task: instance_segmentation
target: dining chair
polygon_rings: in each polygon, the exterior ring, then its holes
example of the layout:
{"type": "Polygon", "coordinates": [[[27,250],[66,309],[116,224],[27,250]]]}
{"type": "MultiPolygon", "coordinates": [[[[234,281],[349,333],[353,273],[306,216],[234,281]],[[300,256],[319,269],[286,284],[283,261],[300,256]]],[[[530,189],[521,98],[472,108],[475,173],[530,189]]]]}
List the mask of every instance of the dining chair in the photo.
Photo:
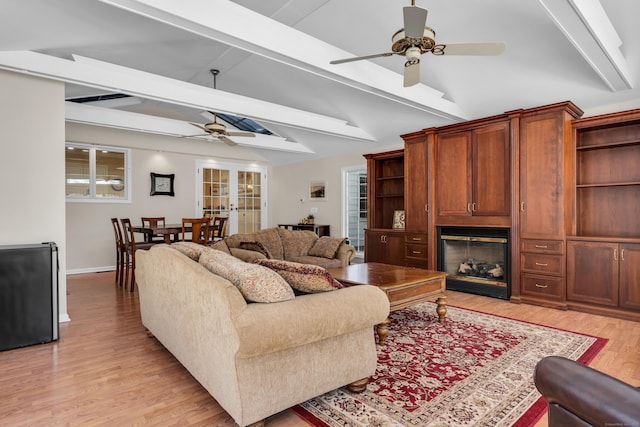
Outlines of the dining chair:
{"type": "Polygon", "coordinates": [[[135,254],[137,250],[147,250],[152,247],[155,243],[143,242],[136,242],[135,238],[135,234],[132,228],[131,222],[129,218],[122,218],[121,220],[123,231],[124,240],[126,252],[125,253],[125,260],[124,264],[125,268],[125,272],[124,287],[126,288],[128,282],[131,293],[134,291],[135,283],[135,254]]]}
{"type": "Polygon", "coordinates": [[[115,282],[116,286],[123,287],[124,266],[126,249],[125,243],[123,237],[122,229],[119,222],[117,218],[111,218],[111,220],[114,231],[116,250],[116,259],[115,282]]]}
{"type": "Polygon", "coordinates": [[[209,243],[210,239],[210,232],[209,230],[210,218],[204,217],[199,218],[182,218],[182,228],[181,241],[190,241],[201,244],[205,245],[209,243]],[[191,238],[186,238],[187,228],[191,226],[191,238]]]}
{"type": "MultiPolygon", "coordinates": [[[[155,227],[159,226],[164,227],[165,225],[165,217],[141,217],[142,225],[144,227],[155,227]]],[[[156,234],[150,233],[145,233],[145,242],[150,243],[152,242],[157,243],[164,243],[164,236],[156,234]]]]}
{"type": "Polygon", "coordinates": [[[211,230],[211,241],[220,240],[224,238],[228,217],[215,216],[211,221],[210,232],[211,230]]]}

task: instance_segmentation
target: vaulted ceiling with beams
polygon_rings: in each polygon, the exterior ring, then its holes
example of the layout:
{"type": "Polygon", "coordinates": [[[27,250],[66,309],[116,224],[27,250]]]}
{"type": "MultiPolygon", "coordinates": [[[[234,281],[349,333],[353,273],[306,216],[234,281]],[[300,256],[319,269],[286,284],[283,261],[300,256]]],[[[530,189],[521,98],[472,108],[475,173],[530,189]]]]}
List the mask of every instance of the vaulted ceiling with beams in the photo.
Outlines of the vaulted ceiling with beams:
{"type": "MultiPolygon", "coordinates": [[[[211,111],[252,118],[274,134],[232,138],[241,150],[253,150],[274,165],[351,152],[376,152],[382,147],[400,143],[403,133],[571,99],[589,115],[640,107],[640,28],[635,21],[640,14],[639,0],[417,0],[415,5],[428,10],[426,25],[434,30],[436,44],[504,42],[507,50],[497,56],[420,55],[419,84],[403,87],[404,57],[395,55],[333,65],[329,61],[391,51],[393,33],[403,28],[403,8],[412,5],[410,0],[63,0],[4,1],[0,18],[0,68],[63,81],[66,86],[66,121],[175,136],[176,152],[187,136],[203,133],[191,123],[202,124],[212,121],[211,111]],[[116,93],[128,95],[111,100],[99,97],[116,93]],[[95,102],[70,102],[96,95],[95,102]]],[[[221,142],[208,136],[201,143],[210,144],[212,156],[221,142]]]]}

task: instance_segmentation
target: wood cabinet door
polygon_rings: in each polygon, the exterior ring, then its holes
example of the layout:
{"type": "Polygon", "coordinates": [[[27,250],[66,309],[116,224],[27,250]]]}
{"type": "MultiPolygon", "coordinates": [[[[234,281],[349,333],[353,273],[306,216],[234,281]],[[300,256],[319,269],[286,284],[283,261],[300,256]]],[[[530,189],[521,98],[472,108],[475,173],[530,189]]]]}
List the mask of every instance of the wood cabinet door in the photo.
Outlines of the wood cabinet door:
{"type": "Polygon", "coordinates": [[[435,150],[435,176],[437,189],[436,196],[436,203],[437,215],[441,217],[454,216],[471,216],[471,210],[472,191],[471,182],[471,131],[438,135],[435,150]]]}
{"type": "Polygon", "coordinates": [[[385,254],[384,256],[383,238],[382,240],[383,233],[375,231],[367,230],[365,232],[365,256],[364,258],[365,262],[384,262],[385,254]]]}
{"type": "Polygon", "coordinates": [[[511,187],[510,182],[510,129],[508,121],[476,129],[472,132],[473,186],[472,215],[505,216],[510,216],[511,187]]]}
{"type": "Polygon", "coordinates": [[[619,263],[620,267],[620,307],[631,309],[640,310],[640,244],[621,244],[620,247],[619,263]]]}
{"type": "Polygon", "coordinates": [[[385,261],[385,263],[404,266],[406,264],[405,255],[405,241],[404,234],[400,233],[395,233],[393,234],[389,233],[385,235],[385,261]]]}
{"type": "Polygon", "coordinates": [[[405,141],[405,208],[405,229],[409,231],[427,231],[429,228],[429,214],[428,210],[429,198],[429,151],[431,146],[431,142],[424,139],[417,141],[405,141]]]}
{"type": "Polygon", "coordinates": [[[567,246],[567,301],[591,303],[610,306],[618,306],[619,286],[618,274],[619,270],[619,248],[618,243],[577,241],[568,241],[567,246]]]}
{"type": "Polygon", "coordinates": [[[561,116],[557,114],[523,117],[520,124],[520,236],[524,238],[564,238],[564,207],[563,192],[564,154],[563,129],[561,116]]]}

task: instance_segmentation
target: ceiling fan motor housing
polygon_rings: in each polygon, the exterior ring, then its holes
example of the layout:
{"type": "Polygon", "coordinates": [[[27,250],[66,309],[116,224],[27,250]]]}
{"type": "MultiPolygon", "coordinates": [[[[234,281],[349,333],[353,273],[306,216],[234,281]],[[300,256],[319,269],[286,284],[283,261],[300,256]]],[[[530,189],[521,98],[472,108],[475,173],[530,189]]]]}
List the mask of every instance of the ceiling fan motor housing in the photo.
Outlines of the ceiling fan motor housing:
{"type": "Polygon", "coordinates": [[[410,38],[406,37],[404,29],[398,30],[392,37],[392,51],[396,54],[401,55],[405,55],[408,49],[414,47],[419,49],[421,54],[431,51],[435,45],[435,31],[429,27],[425,26],[422,38],[410,38]]]}
{"type": "Polygon", "coordinates": [[[204,125],[204,127],[207,131],[208,132],[216,134],[226,134],[226,129],[225,125],[215,122],[211,123],[208,123],[204,125]]]}

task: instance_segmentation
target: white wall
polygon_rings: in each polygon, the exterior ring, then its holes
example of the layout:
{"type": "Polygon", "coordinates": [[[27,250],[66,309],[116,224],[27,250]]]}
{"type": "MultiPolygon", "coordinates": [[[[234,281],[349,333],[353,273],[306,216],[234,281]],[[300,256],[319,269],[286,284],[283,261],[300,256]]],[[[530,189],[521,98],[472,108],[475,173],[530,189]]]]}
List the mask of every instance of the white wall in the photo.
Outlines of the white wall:
{"type": "Polygon", "coordinates": [[[51,241],[56,243],[59,249],[59,313],[61,320],[67,320],[66,281],[65,193],[64,183],[65,175],[64,145],[65,141],[64,114],[64,87],[61,83],[0,70],[0,92],[2,96],[0,104],[0,181],[3,185],[0,209],[0,245],[13,244],[38,243],[51,241]]]}
{"type": "MultiPolygon", "coordinates": [[[[97,271],[105,271],[113,269],[115,264],[115,240],[110,218],[130,218],[133,224],[139,224],[142,216],[165,216],[167,223],[181,223],[181,218],[196,216],[196,160],[214,158],[223,161],[238,162],[238,147],[229,147],[220,143],[178,140],[190,154],[181,154],[166,150],[175,149],[176,138],[90,126],[74,124],[67,124],[67,141],[124,147],[138,147],[131,149],[131,203],[67,202],[66,222],[67,226],[67,269],[70,274],[97,271]],[[165,174],[175,174],[175,196],[150,196],[150,172],[165,174]]],[[[262,161],[259,156],[242,153],[242,157],[248,157],[256,161],[262,161]]]]}
{"type": "MultiPolygon", "coordinates": [[[[366,159],[362,156],[370,151],[355,153],[286,165],[273,168],[269,183],[269,226],[275,226],[279,223],[296,223],[302,218],[307,216],[314,207],[319,211],[314,215],[316,224],[330,224],[331,236],[338,237],[346,236],[346,231],[341,229],[343,209],[342,202],[342,168],[353,166],[362,166],[366,168],[366,159]],[[326,201],[310,201],[308,196],[309,190],[309,182],[316,179],[327,179],[326,201]]],[[[402,144],[395,144],[372,152],[381,152],[402,148],[402,144]]]]}

